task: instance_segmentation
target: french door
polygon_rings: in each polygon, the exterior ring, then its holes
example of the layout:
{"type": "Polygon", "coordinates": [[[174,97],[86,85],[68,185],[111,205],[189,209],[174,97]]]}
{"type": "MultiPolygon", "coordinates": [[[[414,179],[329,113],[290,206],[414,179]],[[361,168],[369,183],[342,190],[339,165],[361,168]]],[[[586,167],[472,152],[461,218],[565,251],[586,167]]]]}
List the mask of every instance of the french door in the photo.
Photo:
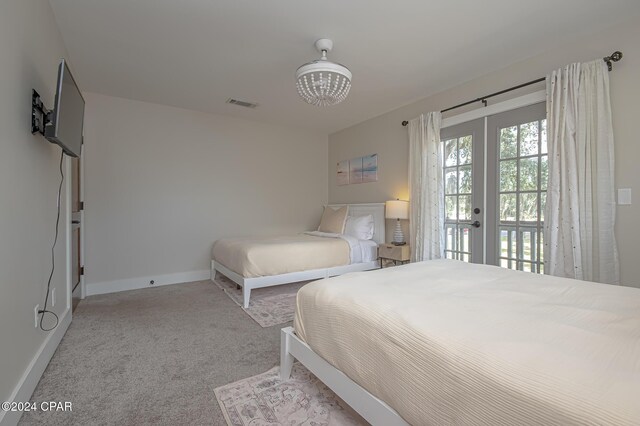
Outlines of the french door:
{"type": "Polygon", "coordinates": [[[492,264],[512,269],[534,272],[544,272],[543,255],[543,217],[546,198],[546,187],[548,178],[545,104],[541,103],[442,129],[441,134],[444,156],[445,208],[445,257],[471,262],[492,264]]]}
{"type": "Polygon", "coordinates": [[[484,205],[484,119],[479,119],[447,128],[441,130],[441,135],[444,163],[445,243],[445,256],[450,259],[454,259],[477,263],[483,263],[484,242],[482,224],[484,205]]]}

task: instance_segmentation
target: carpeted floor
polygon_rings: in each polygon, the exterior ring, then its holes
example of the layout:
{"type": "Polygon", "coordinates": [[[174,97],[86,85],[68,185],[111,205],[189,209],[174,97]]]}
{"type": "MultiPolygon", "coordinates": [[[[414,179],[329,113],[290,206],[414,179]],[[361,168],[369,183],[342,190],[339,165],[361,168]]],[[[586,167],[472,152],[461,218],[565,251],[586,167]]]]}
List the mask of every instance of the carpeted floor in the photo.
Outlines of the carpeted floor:
{"type": "Polygon", "coordinates": [[[310,281],[299,282],[256,289],[252,291],[249,308],[242,308],[243,300],[242,289],[238,287],[235,283],[223,275],[219,273],[216,276],[214,283],[219,287],[240,307],[254,320],[263,327],[270,327],[276,325],[281,325],[292,322],[294,317],[295,309],[296,295],[299,289],[310,281]]]}
{"type": "Polygon", "coordinates": [[[30,401],[71,401],[72,413],[45,413],[41,411],[24,414],[20,424],[75,425],[141,425],[148,424],[187,425],[226,425],[214,393],[216,387],[265,372],[279,363],[279,331],[284,325],[262,328],[210,281],[203,281],[90,297],[81,302],[74,313],[73,321],[38,385],[30,401]]]}

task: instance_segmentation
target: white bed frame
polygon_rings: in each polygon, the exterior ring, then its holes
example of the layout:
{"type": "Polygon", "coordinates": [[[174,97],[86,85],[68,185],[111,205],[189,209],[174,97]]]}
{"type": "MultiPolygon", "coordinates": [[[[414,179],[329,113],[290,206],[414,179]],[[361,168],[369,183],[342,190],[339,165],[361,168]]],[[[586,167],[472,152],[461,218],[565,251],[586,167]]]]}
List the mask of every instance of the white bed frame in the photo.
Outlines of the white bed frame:
{"type": "Polygon", "coordinates": [[[330,364],[317,354],[304,342],[297,337],[292,327],[281,328],[281,351],[280,376],[281,380],[289,380],[295,358],[366,420],[374,426],[405,426],[409,425],[396,411],[381,400],[353,381],[345,374],[330,364]]]}
{"type": "MultiPolygon", "coordinates": [[[[379,264],[377,260],[368,262],[358,263],[335,267],[311,270],[275,275],[250,278],[246,278],[235,272],[218,262],[211,260],[211,280],[215,279],[216,271],[220,272],[238,285],[242,287],[243,291],[243,307],[248,309],[251,290],[266,287],[295,282],[326,278],[344,274],[349,272],[364,271],[378,268],[379,264]]],[[[336,208],[349,205],[349,216],[358,216],[370,214],[374,216],[374,233],[373,240],[380,244],[385,242],[385,228],[384,203],[369,203],[365,204],[333,204],[328,207],[336,208]]]]}

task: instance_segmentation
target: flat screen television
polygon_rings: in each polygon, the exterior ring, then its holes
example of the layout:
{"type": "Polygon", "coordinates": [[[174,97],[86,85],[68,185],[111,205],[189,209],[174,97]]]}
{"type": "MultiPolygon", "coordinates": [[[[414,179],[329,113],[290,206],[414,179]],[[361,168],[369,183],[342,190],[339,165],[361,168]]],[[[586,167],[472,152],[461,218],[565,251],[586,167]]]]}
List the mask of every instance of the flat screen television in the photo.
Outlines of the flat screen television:
{"type": "Polygon", "coordinates": [[[85,102],[83,97],[64,59],[63,59],[59,65],[55,99],[55,103],[50,121],[45,130],[45,136],[48,140],[61,146],[64,152],[68,155],[74,157],[79,157],[81,153],[83,138],[83,126],[85,102]]]}

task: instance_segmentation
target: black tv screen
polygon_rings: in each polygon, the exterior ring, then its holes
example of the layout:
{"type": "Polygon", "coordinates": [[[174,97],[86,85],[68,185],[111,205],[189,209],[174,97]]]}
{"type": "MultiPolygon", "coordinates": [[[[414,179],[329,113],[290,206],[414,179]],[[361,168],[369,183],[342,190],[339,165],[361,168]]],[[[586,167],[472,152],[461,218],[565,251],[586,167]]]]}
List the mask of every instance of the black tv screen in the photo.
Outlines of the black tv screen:
{"type": "Polygon", "coordinates": [[[46,128],[45,133],[45,137],[49,140],[61,146],[65,153],[73,157],[80,157],[83,140],[83,125],[85,101],[64,59],[63,59],[59,65],[55,103],[50,124],[46,128]]]}

